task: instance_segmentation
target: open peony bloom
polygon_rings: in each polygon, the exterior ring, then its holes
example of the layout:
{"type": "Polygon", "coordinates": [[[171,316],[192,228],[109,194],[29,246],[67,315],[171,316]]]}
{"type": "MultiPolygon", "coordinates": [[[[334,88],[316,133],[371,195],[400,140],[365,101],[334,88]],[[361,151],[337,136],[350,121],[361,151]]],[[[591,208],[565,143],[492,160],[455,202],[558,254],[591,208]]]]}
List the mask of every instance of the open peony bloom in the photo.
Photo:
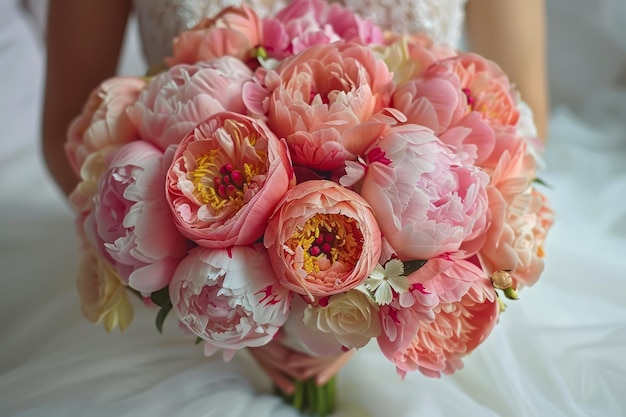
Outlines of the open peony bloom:
{"type": "Polygon", "coordinates": [[[95,220],[97,239],[102,251],[114,265],[122,280],[135,290],[146,293],[152,292],[167,286],[179,261],[188,247],[186,239],[176,229],[163,192],[165,188],[165,170],[163,153],[152,145],[142,141],[135,141],[123,146],[106,156],[108,168],[100,182],[93,212],[89,216],[95,220]]]}
{"type": "Polygon", "coordinates": [[[166,63],[171,67],[178,64],[194,64],[201,61],[208,61],[225,56],[231,56],[245,62],[253,58],[254,49],[262,43],[262,29],[260,19],[252,8],[245,5],[228,7],[224,9],[214,17],[202,20],[195,28],[182,32],[173,42],[173,56],[165,59],[166,63]]]}
{"type": "Polygon", "coordinates": [[[511,154],[507,151],[502,156],[492,176],[491,184],[488,188],[489,206],[492,220],[486,235],[486,242],[478,254],[484,269],[490,275],[498,271],[508,271],[514,279],[514,288],[521,284],[528,286],[535,283],[543,270],[543,245],[547,231],[553,222],[553,213],[543,195],[531,187],[535,176],[535,164],[534,155],[527,153],[527,143],[519,140],[517,149],[511,154]]]}
{"type": "Polygon", "coordinates": [[[401,260],[426,260],[445,253],[458,251],[463,243],[480,237],[486,228],[488,200],[485,188],[488,182],[487,175],[467,162],[463,155],[455,154],[427,129],[416,125],[404,125],[390,128],[367,154],[364,163],[353,162],[347,165],[346,175],[339,180],[343,184],[360,186],[360,194],[373,208],[379,225],[385,237],[401,260]]]}
{"type": "Polygon", "coordinates": [[[173,67],[152,79],[129,112],[131,119],[139,130],[143,139],[153,143],[164,150],[170,145],[177,145],[197,124],[213,114],[224,111],[231,111],[245,114],[246,110],[242,97],[243,84],[252,78],[252,71],[239,60],[231,57],[224,57],[212,61],[189,65],[181,65],[173,67]]]}
{"type": "Polygon", "coordinates": [[[403,376],[410,371],[419,370],[427,376],[438,377],[443,373],[450,374],[463,367],[462,358],[473,350],[487,338],[497,321],[499,309],[497,297],[490,281],[480,269],[469,261],[461,260],[455,262],[447,269],[423,284],[426,291],[439,297],[439,304],[433,309],[434,321],[420,322],[416,334],[406,348],[398,350],[388,358],[396,365],[398,373],[403,376]]]}
{"type": "Polygon", "coordinates": [[[82,165],[90,154],[109,147],[126,143],[138,139],[138,132],[127,114],[127,108],[135,103],[146,82],[140,78],[126,77],[115,77],[105,81],[92,91],[79,116],[74,119],[70,125],[65,149],[70,165],[76,174],[80,174],[82,165]]]}
{"type": "Polygon", "coordinates": [[[278,284],[268,259],[266,250],[260,244],[249,246],[235,247],[228,249],[216,249],[196,248],[182,261],[177,269],[169,288],[170,299],[178,318],[195,334],[206,341],[205,353],[210,354],[219,349],[234,350],[246,347],[261,346],[271,341],[274,335],[286,320],[289,310],[291,294],[278,284]]]}
{"type": "Polygon", "coordinates": [[[93,323],[102,323],[108,332],[119,326],[122,331],[126,329],[132,321],[134,314],[132,306],[128,299],[126,287],[119,277],[112,265],[102,258],[96,249],[91,247],[87,244],[83,249],[79,265],[77,285],[83,316],[93,323]]]}
{"type": "Polygon", "coordinates": [[[182,142],[176,150],[173,162],[167,174],[167,197],[177,226],[183,234],[201,246],[217,248],[251,244],[261,238],[269,218],[284,195],[293,184],[294,178],[285,143],[278,140],[263,122],[235,113],[219,113],[198,125],[182,142]]]}
{"type": "Polygon", "coordinates": [[[340,40],[354,41],[363,45],[382,42],[383,36],[379,28],[370,21],[362,19],[354,14],[351,10],[336,3],[331,4],[321,0],[294,0],[273,17],[263,19],[263,42],[269,56],[276,59],[283,59],[289,56],[298,54],[311,46],[322,44],[328,44],[340,40]]]}
{"type": "Polygon", "coordinates": [[[299,184],[289,191],[271,219],[264,236],[264,243],[268,250],[275,273],[286,288],[310,298],[328,296],[352,289],[363,282],[377,263],[381,253],[381,236],[372,209],[359,195],[330,181],[316,180],[299,184]]]}
{"type": "Polygon", "coordinates": [[[318,45],[310,48],[298,55],[285,59],[275,71],[269,71],[262,78],[261,83],[248,83],[244,89],[244,100],[252,112],[266,115],[268,126],[280,137],[286,139],[295,165],[300,165],[319,170],[331,170],[342,167],[345,160],[354,160],[379,136],[381,125],[374,116],[388,105],[393,88],[392,77],[383,61],[377,59],[367,47],[352,43],[338,42],[328,45],[318,45]]]}

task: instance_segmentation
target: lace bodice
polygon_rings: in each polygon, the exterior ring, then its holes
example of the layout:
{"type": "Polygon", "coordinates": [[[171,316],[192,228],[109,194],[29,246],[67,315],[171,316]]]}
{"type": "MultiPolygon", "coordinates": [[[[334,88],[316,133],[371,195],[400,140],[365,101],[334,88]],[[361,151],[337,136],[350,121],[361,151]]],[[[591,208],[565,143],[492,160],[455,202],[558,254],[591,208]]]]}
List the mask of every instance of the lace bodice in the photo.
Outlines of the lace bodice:
{"type": "MultiPolygon", "coordinates": [[[[464,19],[464,5],[466,0],[342,0],[344,4],[363,17],[371,19],[384,28],[406,33],[425,32],[437,42],[456,46],[460,38],[464,19]]],[[[163,58],[169,54],[173,37],[182,30],[193,27],[204,17],[214,16],[218,11],[227,6],[240,4],[242,0],[133,0],[139,23],[143,46],[147,61],[151,65],[161,62],[163,58]]],[[[244,0],[262,15],[270,14],[283,7],[288,0],[244,0]]]]}

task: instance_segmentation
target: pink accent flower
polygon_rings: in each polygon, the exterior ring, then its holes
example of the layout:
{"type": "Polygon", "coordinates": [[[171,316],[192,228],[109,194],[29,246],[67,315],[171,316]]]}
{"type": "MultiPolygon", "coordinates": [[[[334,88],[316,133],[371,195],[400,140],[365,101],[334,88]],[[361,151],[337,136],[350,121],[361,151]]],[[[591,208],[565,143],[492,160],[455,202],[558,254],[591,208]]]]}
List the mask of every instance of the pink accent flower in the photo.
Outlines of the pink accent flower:
{"type": "Polygon", "coordinates": [[[279,285],[274,275],[265,249],[260,244],[226,249],[215,249],[197,248],[191,251],[178,267],[169,288],[171,302],[178,317],[192,332],[206,341],[205,351],[208,355],[219,348],[231,350],[254,346],[261,346],[269,342],[287,318],[290,306],[291,294],[279,285]]]}
{"type": "Polygon", "coordinates": [[[246,109],[243,103],[242,94],[243,85],[252,78],[252,71],[240,61],[231,57],[224,57],[207,63],[200,63],[196,65],[178,65],[156,76],[149,84],[130,111],[130,116],[145,140],[152,142],[164,150],[170,145],[178,145],[185,136],[199,123],[211,115],[224,111],[230,111],[246,114],[246,109]]]}
{"type": "Polygon", "coordinates": [[[488,201],[485,188],[488,182],[487,175],[467,162],[463,156],[454,153],[437,139],[429,129],[415,125],[405,125],[390,128],[366,156],[364,164],[348,163],[347,175],[340,180],[342,184],[356,184],[360,194],[373,208],[382,232],[401,260],[429,259],[445,253],[458,251],[463,243],[480,237],[486,227],[488,201]]]}
{"type": "Polygon", "coordinates": [[[486,339],[497,322],[499,309],[496,294],[489,280],[482,271],[471,262],[460,260],[431,280],[424,283],[425,291],[435,294],[439,299],[439,303],[434,309],[434,321],[419,323],[417,332],[406,349],[396,351],[389,359],[396,365],[398,373],[403,376],[408,372],[418,370],[429,377],[439,377],[441,373],[450,374],[463,367],[462,358],[473,350],[486,339]]]}
{"type": "Polygon", "coordinates": [[[382,42],[383,37],[380,29],[369,20],[364,20],[357,16],[349,9],[337,4],[330,4],[321,0],[294,0],[273,17],[263,19],[264,46],[270,57],[281,60],[289,56],[298,54],[311,46],[322,44],[328,44],[340,40],[354,41],[363,45],[382,42]]]}
{"type": "Polygon", "coordinates": [[[374,116],[387,106],[393,89],[392,77],[383,61],[377,60],[368,48],[352,43],[337,42],[333,44],[314,46],[295,56],[284,60],[276,70],[267,72],[263,78],[264,86],[253,83],[246,84],[244,91],[244,99],[251,111],[267,115],[267,123],[277,136],[286,138],[295,165],[301,165],[320,170],[331,170],[343,166],[345,160],[354,160],[376,139],[380,132],[382,123],[377,122],[374,116]]]}
{"type": "Polygon", "coordinates": [[[204,19],[198,25],[190,30],[182,32],[173,42],[173,56],[164,60],[171,67],[178,64],[194,64],[201,61],[208,61],[225,56],[231,56],[247,63],[253,56],[253,52],[256,47],[262,44],[262,30],[261,21],[253,9],[245,5],[233,6],[225,8],[213,18],[204,19]]]}
{"type": "Polygon", "coordinates": [[[93,217],[98,242],[102,251],[115,267],[122,280],[131,287],[141,292],[148,293],[167,286],[180,259],[185,253],[188,246],[186,240],[177,230],[174,224],[164,195],[165,183],[165,170],[163,153],[147,142],[134,141],[107,155],[108,170],[104,175],[100,183],[93,213],[89,217],[93,217]]]}
{"type": "Polygon", "coordinates": [[[236,113],[219,113],[198,125],[196,129],[184,139],[177,149],[167,176],[167,198],[177,226],[183,234],[202,246],[217,248],[251,244],[262,236],[268,220],[285,193],[295,183],[285,143],[281,141],[260,121],[236,113]]]}
{"type": "Polygon", "coordinates": [[[274,270],[280,281],[286,288],[310,298],[328,296],[346,291],[355,287],[365,280],[378,261],[381,250],[381,236],[372,209],[359,195],[330,181],[319,180],[305,182],[297,185],[287,193],[283,201],[270,221],[264,236],[264,243],[268,250],[274,270]]]}
{"type": "Polygon", "coordinates": [[[71,166],[75,173],[79,176],[81,167],[88,155],[110,146],[118,145],[138,139],[138,132],[127,115],[127,108],[134,104],[146,82],[141,79],[129,77],[115,77],[105,81],[92,91],[79,116],[73,120],[69,127],[67,141],[65,145],[65,151],[71,166]]]}
{"type": "Polygon", "coordinates": [[[486,241],[478,254],[481,263],[488,275],[500,270],[509,271],[513,278],[516,287],[520,284],[529,286],[535,283],[543,270],[543,245],[547,231],[553,222],[553,213],[543,195],[532,188],[532,181],[535,177],[535,163],[534,156],[528,153],[526,142],[520,141],[514,154],[504,153],[492,176],[491,184],[488,188],[489,208],[492,220],[486,234],[486,241]]]}

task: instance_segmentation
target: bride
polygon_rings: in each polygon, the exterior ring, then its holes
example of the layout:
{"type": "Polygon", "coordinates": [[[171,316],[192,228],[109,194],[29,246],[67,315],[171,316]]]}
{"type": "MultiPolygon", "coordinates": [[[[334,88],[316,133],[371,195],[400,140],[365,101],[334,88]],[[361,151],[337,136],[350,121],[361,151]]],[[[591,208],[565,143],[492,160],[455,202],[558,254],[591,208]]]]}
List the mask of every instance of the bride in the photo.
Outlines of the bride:
{"type": "MultiPolygon", "coordinates": [[[[339,374],[339,403],[335,416],[618,416],[626,411],[621,391],[626,384],[623,356],[626,315],[622,295],[626,287],[620,280],[626,239],[624,208],[616,194],[626,190],[626,177],[616,158],[624,157],[623,143],[613,139],[605,110],[602,128],[577,120],[577,114],[558,110],[550,127],[550,142],[546,153],[549,164],[561,160],[545,179],[556,186],[551,196],[559,213],[566,207],[561,225],[548,249],[548,269],[537,286],[523,293],[523,302],[511,306],[488,341],[465,360],[465,370],[436,381],[414,372],[403,381],[373,347],[360,350],[339,374]],[[589,200],[596,191],[609,211],[600,211],[589,200]],[[585,167],[573,181],[566,179],[575,164],[585,167]],[[599,150],[583,146],[591,131],[599,150]],[[611,155],[610,165],[599,157],[611,155]],[[551,145],[554,137],[563,142],[551,145]]],[[[31,146],[2,163],[2,252],[3,315],[0,388],[0,415],[25,417],[54,416],[296,416],[295,412],[270,393],[269,381],[252,361],[243,356],[230,363],[202,356],[202,351],[170,327],[163,336],[154,330],[154,311],[138,308],[131,330],[109,334],[82,319],[74,286],[76,245],[71,214],[61,206],[48,180],[31,161],[31,146]]],[[[156,40],[160,35],[167,39],[223,5],[209,1],[158,0],[130,1],[51,1],[48,35],[48,63],[44,128],[46,163],[66,194],[75,184],[62,152],[66,126],[79,111],[90,89],[115,72],[128,16],[133,6],[139,19],[147,63],[155,64],[168,54],[168,43],[156,40]]],[[[438,40],[454,44],[460,40],[465,10],[471,48],[496,60],[515,81],[536,114],[542,138],[547,136],[541,120],[546,112],[540,2],[511,0],[396,0],[376,2],[351,0],[349,6],[378,18],[381,25],[400,30],[425,30],[438,40]]],[[[615,111],[625,98],[588,90],[585,112],[586,120],[600,120],[593,104],[615,111]]],[[[272,10],[271,3],[254,6],[272,10]]],[[[591,38],[585,46],[594,49],[591,38]]]]}

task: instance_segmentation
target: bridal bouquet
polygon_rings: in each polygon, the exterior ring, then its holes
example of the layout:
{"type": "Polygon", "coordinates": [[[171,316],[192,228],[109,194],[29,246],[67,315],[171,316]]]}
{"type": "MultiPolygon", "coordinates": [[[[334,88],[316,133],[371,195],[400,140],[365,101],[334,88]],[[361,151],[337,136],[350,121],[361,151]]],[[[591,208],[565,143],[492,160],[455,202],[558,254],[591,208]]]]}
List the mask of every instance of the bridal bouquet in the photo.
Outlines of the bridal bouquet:
{"type": "Polygon", "coordinates": [[[133,293],[154,308],[159,331],[168,315],[196,336],[208,356],[220,350],[226,360],[245,347],[272,378],[282,394],[299,409],[322,415],[333,409],[334,375],[354,351],[373,341],[401,376],[416,369],[433,378],[462,368],[462,358],[487,338],[504,308],[503,298],[516,299],[519,288],[534,284],[543,269],[543,242],[553,217],[545,198],[537,188],[533,125],[508,79],[496,65],[480,56],[433,44],[427,37],[386,32],[341,6],[317,0],[296,0],[272,17],[260,18],[249,6],[230,7],[178,37],[162,71],[144,78],[117,77],[105,81],[91,94],[81,115],[70,126],[66,149],[70,163],[82,180],[71,196],[83,243],[78,285],[83,313],[90,321],[103,323],[107,330],[128,328],[134,314],[128,295],[133,293]]]}

